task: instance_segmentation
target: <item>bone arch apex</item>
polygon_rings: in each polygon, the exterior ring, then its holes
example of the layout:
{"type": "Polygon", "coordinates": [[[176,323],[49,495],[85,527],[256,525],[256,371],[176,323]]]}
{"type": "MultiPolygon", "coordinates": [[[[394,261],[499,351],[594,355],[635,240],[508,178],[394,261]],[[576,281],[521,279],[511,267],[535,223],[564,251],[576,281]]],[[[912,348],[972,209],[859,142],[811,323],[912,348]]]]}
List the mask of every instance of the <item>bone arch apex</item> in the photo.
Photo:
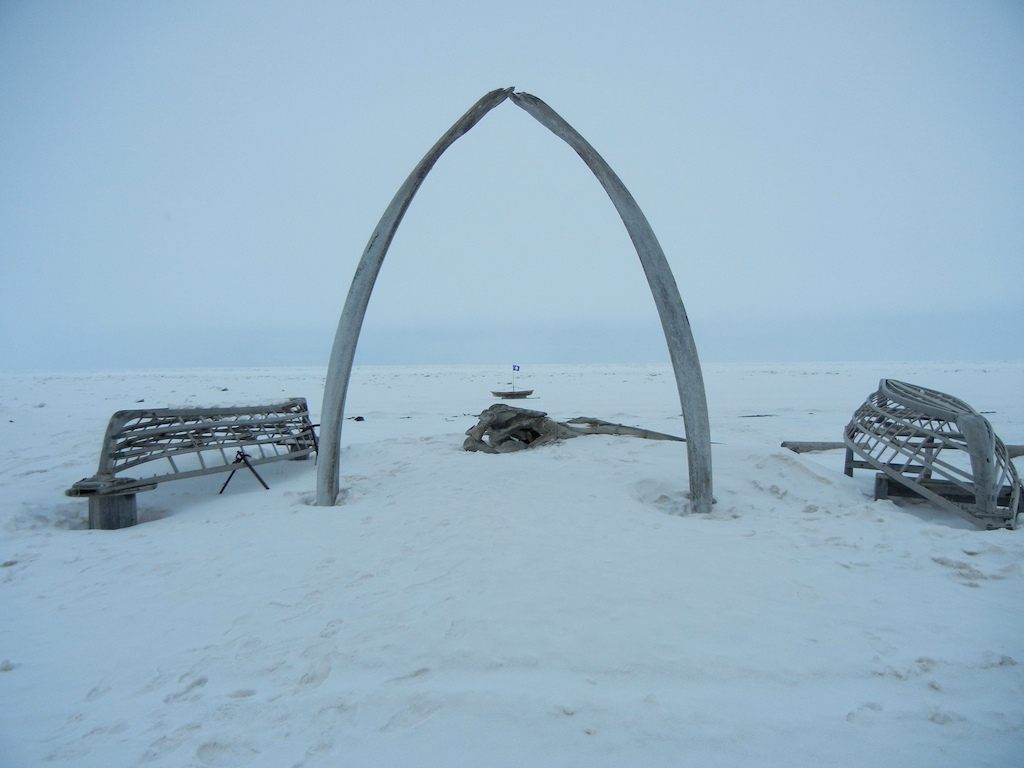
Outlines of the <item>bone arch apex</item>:
{"type": "Polygon", "coordinates": [[[695,512],[709,513],[713,500],[710,431],[703,377],[691,329],[672,271],[650,225],[629,191],[596,150],[562,117],[538,97],[508,87],[486,93],[442,135],[410,173],[385,210],[364,251],[355,272],[340,318],[329,361],[321,417],[316,504],[323,506],[335,505],[339,489],[341,433],[345,404],[357,343],[374,284],[398,227],[416,192],[441,155],[459,138],[470,130],[489,112],[507,99],[512,101],[574,149],[608,194],[630,236],[648,281],[659,314],[677,384],[687,440],[687,455],[691,507],[695,512]]]}

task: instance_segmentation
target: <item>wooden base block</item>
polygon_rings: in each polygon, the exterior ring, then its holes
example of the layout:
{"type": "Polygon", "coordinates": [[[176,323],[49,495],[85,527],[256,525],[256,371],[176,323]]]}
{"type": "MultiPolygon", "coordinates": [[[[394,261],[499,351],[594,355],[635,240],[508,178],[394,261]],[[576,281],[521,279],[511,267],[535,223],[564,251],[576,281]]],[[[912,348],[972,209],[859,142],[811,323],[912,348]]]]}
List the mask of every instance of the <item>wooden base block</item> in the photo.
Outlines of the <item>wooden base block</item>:
{"type": "Polygon", "coordinates": [[[89,529],[113,530],[137,525],[137,507],[135,494],[117,494],[115,495],[96,495],[88,497],[89,523],[89,529]]]}

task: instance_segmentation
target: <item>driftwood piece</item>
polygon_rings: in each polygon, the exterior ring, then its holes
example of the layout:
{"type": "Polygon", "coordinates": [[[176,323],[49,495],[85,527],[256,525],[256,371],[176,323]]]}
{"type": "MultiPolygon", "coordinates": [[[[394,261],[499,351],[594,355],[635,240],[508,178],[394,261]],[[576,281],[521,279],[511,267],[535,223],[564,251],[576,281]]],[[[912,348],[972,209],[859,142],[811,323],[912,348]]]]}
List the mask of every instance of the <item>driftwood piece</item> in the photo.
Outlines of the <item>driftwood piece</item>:
{"type": "MultiPolygon", "coordinates": [[[[838,450],[847,448],[845,442],[821,441],[782,441],[781,447],[786,448],[796,453],[821,452],[833,450],[838,450]]],[[[1007,456],[1012,459],[1024,456],[1024,445],[1018,444],[1005,444],[1007,456]]]]}
{"type": "Polygon", "coordinates": [[[577,417],[562,423],[550,418],[544,412],[520,408],[502,404],[494,404],[480,413],[478,423],[467,431],[463,447],[467,451],[477,451],[494,454],[511,452],[544,445],[560,440],[591,434],[622,435],[658,440],[686,441],[680,437],[645,429],[627,426],[589,417],[577,417]]]}
{"type": "Polygon", "coordinates": [[[788,449],[796,453],[820,452],[843,449],[846,447],[844,442],[818,441],[783,441],[780,447],[788,449]]]}

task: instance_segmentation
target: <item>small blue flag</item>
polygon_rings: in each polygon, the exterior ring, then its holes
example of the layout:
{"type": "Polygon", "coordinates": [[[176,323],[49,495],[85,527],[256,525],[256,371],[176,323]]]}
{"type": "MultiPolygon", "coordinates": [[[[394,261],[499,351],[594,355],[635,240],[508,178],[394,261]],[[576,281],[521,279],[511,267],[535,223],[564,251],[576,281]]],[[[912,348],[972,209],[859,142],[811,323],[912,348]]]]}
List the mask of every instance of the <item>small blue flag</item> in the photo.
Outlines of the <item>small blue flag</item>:
{"type": "Polygon", "coordinates": [[[520,370],[520,366],[516,364],[513,364],[512,369],[514,371],[518,371],[520,370]]]}

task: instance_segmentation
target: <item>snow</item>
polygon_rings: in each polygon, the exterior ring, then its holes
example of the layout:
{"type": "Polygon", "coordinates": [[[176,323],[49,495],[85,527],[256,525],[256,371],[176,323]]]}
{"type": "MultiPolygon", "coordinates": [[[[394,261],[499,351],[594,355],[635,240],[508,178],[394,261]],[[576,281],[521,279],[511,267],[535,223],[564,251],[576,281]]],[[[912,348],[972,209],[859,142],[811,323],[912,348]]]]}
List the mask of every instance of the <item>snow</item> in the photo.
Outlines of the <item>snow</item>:
{"type": "MultiPolygon", "coordinates": [[[[872,473],[842,474],[843,452],[797,455],[778,447],[781,440],[837,440],[855,408],[885,375],[950,392],[983,411],[1006,442],[1024,442],[1024,363],[707,366],[717,505],[709,517],[687,513],[684,444],[592,435],[527,452],[496,456],[461,451],[463,433],[511,377],[505,367],[356,367],[350,394],[343,436],[342,505],[313,507],[314,463],[282,462],[260,467],[270,492],[241,472],[221,497],[222,474],[171,483],[139,495],[140,525],[119,531],[85,530],[86,503],[62,495],[72,482],[93,472],[106,420],[123,408],[252,404],[304,395],[318,412],[324,376],[322,369],[183,370],[0,376],[0,484],[5,502],[0,509],[0,766],[571,766],[1018,765],[1024,744],[1024,635],[1021,531],[982,531],[929,505],[872,501],[872,473]]],[[[561,419],[589,416],[675,434],[683,430],[674,379],[668,366],[524,366],[515,383],[536,393],[522,404],[561,419]]]]}

